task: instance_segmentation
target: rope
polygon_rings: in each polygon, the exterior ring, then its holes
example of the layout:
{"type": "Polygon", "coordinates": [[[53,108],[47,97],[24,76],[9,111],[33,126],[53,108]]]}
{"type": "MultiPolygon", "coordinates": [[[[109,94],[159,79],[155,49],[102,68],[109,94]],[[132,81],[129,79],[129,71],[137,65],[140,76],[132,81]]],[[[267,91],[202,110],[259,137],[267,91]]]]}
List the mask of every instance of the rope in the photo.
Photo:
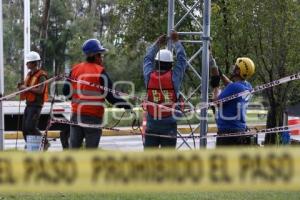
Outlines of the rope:
{"type": "Polygon", "coordinates": [[[44,148],[46,148],[46,142],[48,142],[47,137],[48,132],[53,123],[52,122],[50,119],[45,130],[45,133],[42,138],[41,145],[40,143],[39,151],[43,151],[48,150],[44,148]]]}
{"type": "Polygon", "coordinates": [[[114,128],[120,123],[124,116],[126,112],[127,111],[123,112],[119,120],[117,120],[117,122],[113,125],[109,128],[114,128]]]}
{"type": "Polygon", "coordinates": [[[142,135],[142,132],[139,118],[138,118],[136,113],[134,112],[131,113],[134,115],[134,118],[132,122],[132,126],[131,126],[134,131],[139,130],[142,135]]]}
{"type": "Polygon", "coordinates": [[[61,79],[61,78],[65,76],[56,76],[51,78],[50,78],[45,81],[42,82],[38,84],[28,87],[25,89],[18,91],[2,97],[1,96],[0,101],[2,101],[10,99],[20,94],[28,91],[36,87],[38,87],[46,83],[47,83],[61,79]]]}
{"type": "MultiPolygon", "coordinates": [[[[55,76],[45,81],[20,91],[9,94],[0,98],[0,101],[7,100],[20,94],[27,91],[31,90],[32,88],[40,86],[40,85],[64,78],[72,82],[74,82],[102,89],[103,90],[113,93],[120,96],[126,96],[134,100],[138,100],[142,102],[150,103],[151,104],[155,104],[156,106],[176,112],[182,113],[182,111],[159,104],[158,104],[154,102],[148,101],[143,98],[118,91],[96,84],[86,81],[73,79],[67,76],[55,76]]],[[[184,112],[186,113],[194,111],[196,113],[203,109],[206,109],[211,106],[217,105],[221,103],[227,102],[242,96],[255,93],[273,87],[277,86],[281,84],[300,79],[300,72],[274,81],[261,85],[257,86],[251,90],[247,90],[236,94],[234,94],[228,97],[211,102],[210,102],[206,105],[201,106],[197,109],[190,109],[184,112]]]]}
{"type": "MultiPolygon", "coordinates": [[[[251,90],[249,90],[239,93],[230,96],[216,101],[211,102],[206,105],[201,106],[197,109],[191,109],[187,111],[183,112],[185,113],[192,112],[190,111],[198,112],[202,109],[207,108],[210,106],[217,105],[225,102],[230,101],[241,96],[255,93],[281,84],[300,79],[300,72],[296,73],[298,74],[294,74],[262,85],[256,87],[251,90]]],[[[17,95],[27,91],[35,87],[37,87],[43,84],[57,80],[63,77],[64,77],[68,80],[82,84],[85,84],[90,86],[97,87],[110,92],[114,93],[118,95],[125,95],[130,97],[133,99],[140,100],[144,102],[146,100],[139,97],[121,92],[111,89],[107,88],[103,86],[92,83],[86,81],[71,79],[70,77],[62,76],[55,76],[43,82],[25,89],[8,95],[0,98],[0,101],[6,100],[11,98],[17,95]]],[[[155,102],[146,101],[147,102],[152,104],[156,104],[157,106],[172,110],[181,113],[181,111],[169,107],[154,103],[155,102]]],[[[47,132],[50,127],[49,127],[53,121],[53,119],[50,119],[48,126],[47,132]]],[[[121,131],[121,130],[110,128],[111,131],[112,130],[121,131]]],[[[50,112],[52,112],[53,107],[53,103],[51,108],[50,112]]],[[[105,127],[100,127],[104,129],[105,127]]],[[[279,132],[278,130],[275,132],[279,132]]],[[[191,137],[186,137],[188,138],[192,137],[190,136],[191,137]]],[[[73,125],[75,124],[70,124],[73,125]]]]}
{"type": "Polygon", "coordinates": [[[149,101],[144,98],[139,97],[134,95],[129,95],[129,94],[114,90],[115,89],[111,89],[98,84],[92,83],[87,81],[79,80],[72,78],[68,77],[64,77],[68,80],[72,82],[73,82],[98,88],[111,93],[121,96],[126,96],[131,99],[140,101],[143,103],[148,103],[167,110],[176,112],[177,113],[182,113],[182,111],[171,108],[167,106],[150,101],[149,101]]]}
{"type": "Polygon", "coordinates": [[[255,88],[238,93],[232,95],[215,101],[210,102],[205,105],[200,106],[198,109],[191,109],[184,112],[187,113],[193,111],[197,113],[203,109],[206,109],[210,107],[210,106],[214,106],[219,104],[227,102],[245,95],[247,95],[259,92],[260,91],[280,85],[291,81],[298,80],[300,79],[300,72],[296,73],[298,74],[294,74],[265,84],[257,86],[255,88]]]}
{"type": "MultiPolygon", "coordinates": [[[[197,138],[201,139],[208,138],[214,137],[212,138],[225,137],[232,137],[249,136],[253,136],[259,134],[275,134],[279,132],[283,132],[295,130],[300,128],[300,124],[295,124],[297,125],[283,126],[277,127],[258,130],[255,129],[253,130],[248,129],[248,131],[235,133],[217,134],[213,135],[201,136],[190,136],[192,135],[186,136],[179,136],[181,137],[175,136],[163,135],[155,133],[145,133],[145,135],[164,138],[186,138],[184,139],[193,138],[197,138]]],[[[124,132],[131,133],[134,135],[139,135],[142,133],[131,130],[128,131],[122,130],[115,128],[110,128],[102,126],[92,124],[78,123],[73,122],[63,119],[53,118],[51,121],[52,124],[55,123],[69,124],[70,125],[83,127],[88,128],[103,129],[110,130],[118,132],[124,132]]]]}
{"type": "Polygon", "coordinates": [[[49,143],[48,138],[48,132],[52,125],[51,120],[53,116],[53,109],[55,101],[55,97],[57,94],[57,85],[55,85],[54,91],[54,95],[51,101],[50,109],[49,113],[49,117],[47,125],[43,136],[42,135],[42,140],[39,151],[46,151],[48,147],[49,143]]]}
{"type": "MultiPolygon", "coordinates": [[[[291,81],[298,80],[300,79],[300,72],[297,73],[274,81],[261,85],[257,86],[251,90],[247,90],[239,93],[234,94],[225,98],[210,102],[205,105],[201,105],[198,109],[194,108],[184,111],[184,113],[188,113],[193,112],[197,113],[201,111],[202,109],[206,109],[212,106],[227,102],[245,95],[247,95],[259,92],[269,88],[277,86],[291,81]]],[[[111,89],[100,85],[85,81],[81,80],[77,80],[69,77],[66,77],[66,79],[77,83],[99,88],[106,91],[122,96],[126,96],[132,99],[137,100],[148,103],[153,104],[161,108],[172,111],[178,113],[183,113],[182,111],[159,104],[144,99],[137,96],[131,95],[111,89]]]]}

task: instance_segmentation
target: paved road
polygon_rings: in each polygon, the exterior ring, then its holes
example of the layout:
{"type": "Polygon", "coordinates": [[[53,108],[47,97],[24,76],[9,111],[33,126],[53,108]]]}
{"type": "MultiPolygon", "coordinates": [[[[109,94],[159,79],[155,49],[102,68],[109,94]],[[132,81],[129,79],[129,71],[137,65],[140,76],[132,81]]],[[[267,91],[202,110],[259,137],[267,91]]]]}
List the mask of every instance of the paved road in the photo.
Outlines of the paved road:
{"type": "MultiPolygon", "coordinates": [[[[106,150],[111,150],[130,151],[142,151],[143,149],[142,139],[141,136],[103,136],[105,137],[101,137],[99,148],[106,150]]],[[[51,145],[49,149],[49,151],[61,151],[62,149],[59,138],[55,141],[50,141],[51,145]]],[[[11,149],[16,148],[16,140],[5,140],[5,149],[11,149]]],[[[17,144],[17,148],[20,150],[24,149],[25,143],[26,142],[22,139],[23,140],[18,140],[17,144]]],[[[214,145],[215,141],[214,139],[209,139],[208,142],[208,147],[210,148],[214,148],[215,144],[214,145]]],[[[193,140],[188,138],[187,142],[193,149],[193,140]]],[[[179,139],[177,140],[178,146],[182,144],[183,139],[179,139]]],[[[189,149],[189,147],[185,144],[179,149],[189,149]]],[[[195,143],[199,144],[199,140],[196,140],[195,143]]],[[[198,145],[197,145],[198,148],[200,146],[198,145]]]]}
{"type": "MultiPolygon", "coordinates": [[[[130,151],[142,151],[143,149],[142,141],[141,136],[104,136],[106,137],[102,137],[100,143],[99,147],[105,150],[109,150],[130,151]]],[[[50,141],[51,145],[49,149],[49,151],[62,151],[62,148],[59,139],[55,140],[57,141],[50,141]]],[[[16,146],[16,140],[5,140],[5,149],[14,149],[16,146]]],[[[208,142],[207,147],[210,148],[215,148],[215,137],[214,139],[213,137],[208,139],[207,144],[208,142]]],[[[24,140],[18,140],[17,144],[17,148],[20,150],[24,149],[25,144],[24,140]]],[[[258,141],[260,145],[263,140],[264,140],[264,134],[259,134],[259,139],[258,141]]],[[[188,139],[187,142],[190,146],[190,147],[194,148],[193,141],[192,139],[188,139]]],[[[185,144],[181,146],[180,150],[186,150],[190,148],[185,144]]],[[[181,144],[183,140],[179,138],[177,141],[177,146],[181,145],[181,144]]],[[[300,135],[296,135],[298,136],[292,136],[293,140],[294,139],[300,140],[300,135]]],[[[199,139],[195,140],[197,150],[199,147],[199,139]]]]}

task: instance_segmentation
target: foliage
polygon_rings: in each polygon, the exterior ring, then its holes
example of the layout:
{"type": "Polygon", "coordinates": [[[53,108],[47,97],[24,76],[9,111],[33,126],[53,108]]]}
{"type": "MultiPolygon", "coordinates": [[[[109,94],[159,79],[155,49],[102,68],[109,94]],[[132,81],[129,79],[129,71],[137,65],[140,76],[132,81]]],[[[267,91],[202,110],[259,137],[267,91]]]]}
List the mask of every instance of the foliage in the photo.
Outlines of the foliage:
{"type": "MultiPolygon", "coordinates": [[[[81,52],[81,45],[87,38],[96,37],[110,50],[104,57],[106,69],[114,81],[120,81],[131,80],[135,85],[135,89],[140,93],[145,91],[142,73],[142,62],[147,47],[160,35],[167,32],[168,14],[168,1],[154,0],[93,0],[52,0],[47,8],[47,0],[31,0],[31,49],[42,52],[43,65],[50,75],[63,72],[77,62],[81,62],[84,58],[81,52]],[[48,18],[44,18],[47,10],[49,14],[48,18]],[[48,19],[46,27],[44,19],[48,19]]],[[[300,36],[300,2],[293,0],[255,0],[251,1],[243,0],[212,0],[212,6],[211,31],[213,52],[218,64],[224,72],[229,73],[231,66],[237,57],[247,56],[253,59],[256,65],[256,75],[250,80],[254,86],[272,81],[296,72],[299,68],[300,36]]],[[[4,44],[6,93],[12,92],[15,87],[15,83],[21,81],[21,71],[23,63],[23,1],[5,0],[3,4],[4,24],[4,44]]],[[[282,112],[287,105],[299,102],[300,98],[300,83],[295,81],[291,83],[267,90],[263,94],[264,98],[268,100],[270,107],[268,127],[281,125],[282,119],[282,112]]],[[[187,72],[182,89],[186,94],[195,89],[199,84],[199,80],[193,73],[187,72]]],[[[180,31],[200,31],[201,27],[189,17],[175,30],[180,31]]],[[[188,55],[191,55],[200,48],[196,45],[191,45],[184,43],[188,55]]],[[[185,12],[179,5],[175,4],[176,18],[176,23],[185,12]]],[[[191,64],[200,72],[201,59],[199,55],[191,64]]],[[[202,11],[198,9],[192,11],[198,22],[202,22],[202,11]]],[[[190,8],[197,0],[183,0],[183,4],[190,8]]],[[[117,89],[124,91],[129,91],[129,86],[120,84],[117,89]]],[[[200,39],[199,36],[187,36],[180,39],[200,39]]]]}
{"type": "Polygon", "coordinates": [[[20,82],[21,78],[23,62],[23,45],[22,41],[17,40],[23,37],[23,31],[22,11],[23,7],[21,2],[17,2],[13,4],[7,1],[5,5],[4,1],[3,10],[3,24],[4,28],[3,29],[4,61],[4,77],[5,89],[6,93],[8,93],[16,90],[16,83],[20,82]]]}
{"type": "MultiPolygon", "coordinates": [[[[276,0],[272,1],[264,0],[258,0],[250,1],[242,0],[228,1],[220,0],[215,2],[220,6],[219,14],[213,17],[213,22],[215,25],[212,32],[216,39],[214,43],[215,50],[219,63],[225,65],[227,73],[230,67],[230,63],[234,63],[235,58],[243,56],[247,56],[253,59],[256,65],[256,75],[252,81],[255,84],[268,83],[297,72],[297,65],[299,68],[299,56],[296,55],[300,52],[299,40],[300,32],[300,19],[299,21],[300,3],[292,0],[276,0]]],[[[298,83],[295,82],[286,84],[266,90],[263,94],[268,100],[270,106],[267,127],[282,126],[282,114],[287,105],[293,100],[295,103],[295,90],[299,91],[298,83]]],[[[275,138],[267,138],[267,143],[275,143],[275,138]]]]}

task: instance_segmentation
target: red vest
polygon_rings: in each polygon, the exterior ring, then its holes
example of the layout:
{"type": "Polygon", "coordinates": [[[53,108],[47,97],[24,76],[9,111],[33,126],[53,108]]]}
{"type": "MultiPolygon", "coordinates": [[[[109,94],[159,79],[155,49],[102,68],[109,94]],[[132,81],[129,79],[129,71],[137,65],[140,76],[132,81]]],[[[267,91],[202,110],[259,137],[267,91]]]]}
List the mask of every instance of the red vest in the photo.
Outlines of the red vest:
{"type": "MultiPolygon", "coordinates": [[[[102,118],[104,113],[104,107],[103,105],[105,98],[103,95],[103,90],[96,87],[91,86],[78,83],[72,81],[72,112],[81,115],[95,116],[96,117],[102,118]]],[[[86,81],[100,86],[100,77],[104,70],[102,66],[92,63],[87,63],[83,62],[74,66],[71,73],[71,78],[78,80],[86,81]]]]}
{"type": "MultiPolygon", "coordinates": [[[[35,73],[31,75],[31,73],[29,72],[26,77],[24,83],[26,87],[30,87],[38,84],[41,76],[45,76],[47,79],[47,73],[44,71],[40,69],[35,72],[35,73]]],[[[36,96],[38,95],[40,95],[29,91],[25,92],[20,94],[20,98],[21,100],[25,100],[29,102],[33,102],[36,100],[36,96]]],[[[47,101],[48,99],[48,84],[45,84],[45,88],[42,95],[43,97],[43,102],[47,101]]]]}
{"type": "Polygon", "coordinates": [[[172,77],[172,70],[167,71],[167,72],[159,74],[159,72],[157,71],[153,71],[150,75],[150,77],[147,88],[147,93],[148,101],[150,101],[156,103],[156,104],[152,104],[148,102],[146,107],[148,112],[153,118],[158,119],[172,116],[172,110],[156,105],[157,103],[158,104],[172,108],[173,106],[177,101],[176,95],[173,84],[172,77]]]}

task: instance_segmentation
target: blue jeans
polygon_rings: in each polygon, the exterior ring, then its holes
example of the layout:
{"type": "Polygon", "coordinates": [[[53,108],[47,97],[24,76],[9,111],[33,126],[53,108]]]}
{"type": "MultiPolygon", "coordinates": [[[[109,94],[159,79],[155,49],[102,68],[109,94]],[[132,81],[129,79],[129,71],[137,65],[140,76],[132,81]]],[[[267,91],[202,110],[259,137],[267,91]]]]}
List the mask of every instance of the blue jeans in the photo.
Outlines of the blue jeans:
{"type": "Polygon", "coordinates": [[[176,146],[177,140],[176,135],[177,137],[177,129],[173,129],[166,131],[150,130],[152,129],[147,128],[145,132],[146,132],[145,139],[144,147],[147,148],[159,148],[159,147],[163,148],[167,147],[168,148],[175,148],[176,146]],[[159,135],[164,136],[170,136],[170,138],[165,137],[153,136],[151,134],[159,135]],[[148,135],[149,134],[151,135],[148,135]]]}
{"type": "MultiPolygon", "coordinates": [[[[71,126],[70,131],[70,148],[73,149],[79,149],[82,145],[84,137],[85,139],[86,148],[98,148],[100,140],[100,138],[102,134],[102,129],[88,128],[77,126],[71,126]]],[[[95,116],[80,115],[72,114],[71,121],[77,123],[82,123],[96,125],[101,125],[102,121],[102,118],[94,117],[95,116]]]]}

